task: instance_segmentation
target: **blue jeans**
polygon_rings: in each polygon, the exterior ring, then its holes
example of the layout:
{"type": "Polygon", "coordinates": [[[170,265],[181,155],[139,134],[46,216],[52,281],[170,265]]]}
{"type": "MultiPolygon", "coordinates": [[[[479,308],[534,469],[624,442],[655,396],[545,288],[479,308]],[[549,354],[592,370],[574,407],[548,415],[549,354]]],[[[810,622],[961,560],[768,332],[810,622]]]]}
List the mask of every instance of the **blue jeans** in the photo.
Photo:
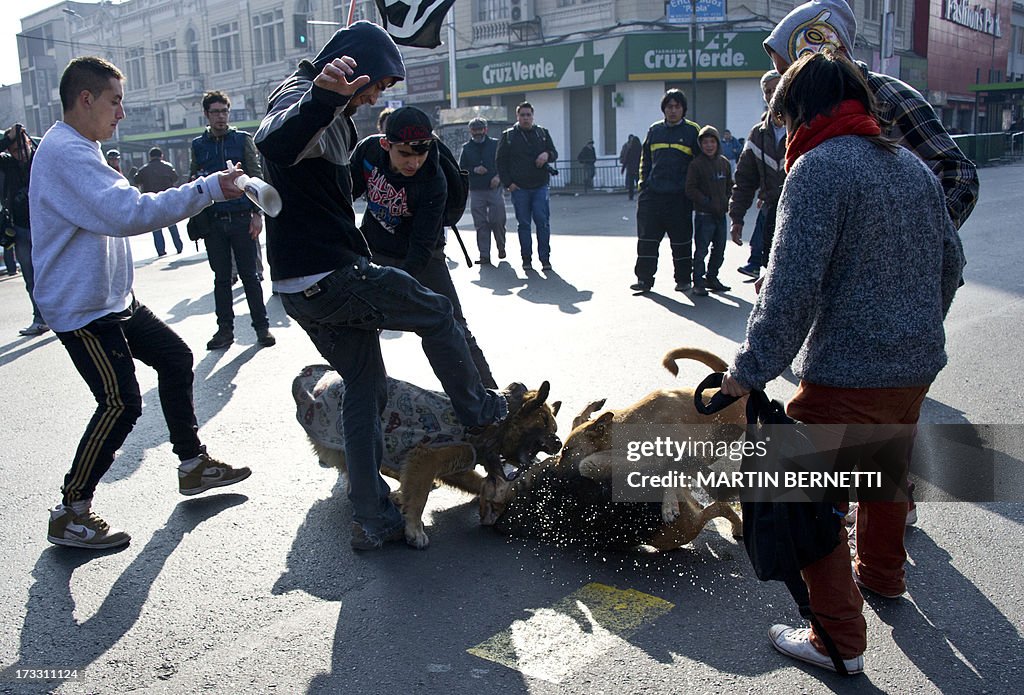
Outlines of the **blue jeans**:
{"type": "Polygon", "coordinates": [[[249,231],[250,213],[242,211],[229,213],[213,213],[214,231],[204,239],[210,267],[214,272],[214,297],[218,327],[233,330],[234,320],[232,285],[232,256],[237,266],[238,276],[242,283],[250,313],[253,329],[269,328],[269,322],[261,284],[257,276],[258,272],[255,249],[249,231]]]}
{"type": "MultiPolygon", "coordinates": [[[[154,240],[155,248],[159,256],[165,255],[166,251],[165,243],[162,229],[157,229],[152,232],[154,240]]],[[[177,252],[180,253],[183,251],[183,244],[178,231],[176,224],[172,224],[167,229],[170,231],[171,237],[177,252]]]]}
{"type": "Polygon", "coordinates": [[[750,252],[746,267],[752,270],[760,268],[763,254],[765,215],[764,207],[759,209],[754,229],[751,235],[749,243],[750,247],[750,252]]]}
{"type": "Polygon", "coordinates": [[[34,269],[31,258],[32,248],[31,232],[29,227],[23,227],[15,225],[16,234],[15,241],[15,255],[21,266],[21,271],[32,306],[34,323],[45,323],[33,296],[34,286],[34,269]]]}
{"type": "Polygon", "coordinates": [[[427,289],[402,270],[374,265],[364,258],[359,258],[328,275],[305,292],[280,294],[286,313],[305,330],[318,350],[345,382],[345,395],[342,403],[343,427],[353,518],[371,538],[378,539],[403,524],[401,514],[389,499],[389,487],[379,473],[383,457],[383,435],[381,415],[386,404],[386,374],[377,331],[385,329],[415,332],[422,340],[423,350],[449,398],[460,421],[467,426],[488,424],[504,417],[508,411],[503,397],[484,388],[469,352],[463,332],[454,319],[450,300],[427,289]]]}
{"type": "Polygon", "coordinates": [[[550,261],[550,222],[549,189],[548,184],[540,187],[530,189],[518,188],[510,193],[517,221],[519,238],[522,258],[528,260],[532,259],[531,219],[537,230],[538,257],[542,263],[550,261]]]}
{"type": "Polygon", "coordinates": [[[707,264],[706,275],[707,280],[716,279],[724,259],[726,239],[726,217],[722,215],[714,215],[699,212],[695,213],[694,235],[693,278],[694,285],[705,281],[705,256],[710,245],[711,251],[707,264]]]}

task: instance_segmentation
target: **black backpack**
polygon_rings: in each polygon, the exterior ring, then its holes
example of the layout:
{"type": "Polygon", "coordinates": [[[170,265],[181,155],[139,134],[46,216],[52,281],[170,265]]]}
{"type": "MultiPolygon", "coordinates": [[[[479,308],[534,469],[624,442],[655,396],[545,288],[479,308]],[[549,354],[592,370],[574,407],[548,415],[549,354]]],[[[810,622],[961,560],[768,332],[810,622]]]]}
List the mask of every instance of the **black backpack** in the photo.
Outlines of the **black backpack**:
{"type": "Polygon", "coordinates": [[[450,149],[442,140],[435,138],[438,156],[438,162],[446,180],[448,190],[443,222],[447,226],[453,230],[469,266],[474,265],[457,228],[457,224],[465,212],[469,195],[469,172],[461,168],[450,149]]]}
{"type": "MultiPolygon", "coordinates": [[[[816,632],[821,638],[838,674],[849,675],[834,642],[811,609],[808,589],[800,573],[804,567],[830,554],[837,546],[841,517],[829,502],[742,501],[743,541],[756,575],[762,581],[783,581],[796,603],[801,615],[813,624],[816,632]]],[[[798,424],[788,417],[782,404],[769,398],[762,390],[751,390],[747,403],[747,442],[755,442],[766,437],[761,427],[768,425],[798,424]]],[[[703,391],[710,388],[720,388],[724,373],[711,373],[695,389],[694,406],[700,414],[711,415],[739,400],[718,391],[707,404],[703,400],[703,391]]]]}
{"type": "Polygon", "coordinates": [[[469,173],[460,167],[449,147],[441,139],[436,139],[439,165],[446,179],[448,189],[444,217],[444,225],[454,229],[465,212],[469,194],[469,173]]]}

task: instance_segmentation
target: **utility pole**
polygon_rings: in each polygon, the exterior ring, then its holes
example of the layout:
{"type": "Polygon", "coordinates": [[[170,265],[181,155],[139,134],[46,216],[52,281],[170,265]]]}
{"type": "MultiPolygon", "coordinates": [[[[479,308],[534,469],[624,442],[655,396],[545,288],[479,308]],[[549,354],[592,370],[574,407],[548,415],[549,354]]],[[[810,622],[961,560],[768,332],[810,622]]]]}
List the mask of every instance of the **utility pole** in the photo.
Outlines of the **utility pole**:
{"type": "Polygon", "coordinates": [[[690,0],[691,9],[690,32],[690,53],[691,75],[691,90],[690,107],[687,114],[696,114],[697,110],[697,84],[696,51],[695,45],[697,37],[696,28],[696,12],[697,0],[690,0]]]}

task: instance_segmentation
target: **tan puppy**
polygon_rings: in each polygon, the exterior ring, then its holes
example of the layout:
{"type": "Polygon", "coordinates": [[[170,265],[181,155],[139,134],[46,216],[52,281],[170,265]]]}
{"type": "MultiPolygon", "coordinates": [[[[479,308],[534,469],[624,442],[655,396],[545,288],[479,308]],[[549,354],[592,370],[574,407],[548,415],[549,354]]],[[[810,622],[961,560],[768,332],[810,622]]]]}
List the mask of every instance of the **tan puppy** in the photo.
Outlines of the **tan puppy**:
{"type": "MultiPolygon", "coordinates": [[[[604,405],[604,400],[589,403],[573,422],[574,428],[558,456],[532,466],[513,482],[487,478],[480,499],[482,524],[496,525],[516,498],[538,486],[542,480],[557,479],[570,480],[576,475],[606,486],[602,489],[610,506],[610,481],[616,468],[629,466],[621,442],[614,439],[616,428],[656,426],[660,432],[678,425],[679,438],[697,437],[730,442],[743,436],[745,424],[745,398],[712,416],[701,415],[694,407],[694,388],[658,389],[627,408],[607,411],[595,419],[590,416],[604,405]]],[[[723,517],[730,521],[733,535],[739,537],[742,532],[741,522],[733,507],[719,500],[703,508],[686,488],[667,488],[661,503],[661,525],[650,533],[638,530],[642,542],[663,550],[679,547],[691,541],[711,518],[723,517]]],[[[675,362],[679,359],[696,359],[716,371],[724,371],[728,365],[715,355],[697,348],[678,348],[667,353],[661,362],[674,375],[679,373],[675,362]]],[[[695,459],[679,462],[691,474],[714,461],[695,459]]],[[[518,514],[516,525],[529,525],[528,514],[518,514]]],[[[623,513],[643,515],[636,507],[622,506],[623,513]]],[[[608,525],[622,527],[621,518],[608,525]]]]}

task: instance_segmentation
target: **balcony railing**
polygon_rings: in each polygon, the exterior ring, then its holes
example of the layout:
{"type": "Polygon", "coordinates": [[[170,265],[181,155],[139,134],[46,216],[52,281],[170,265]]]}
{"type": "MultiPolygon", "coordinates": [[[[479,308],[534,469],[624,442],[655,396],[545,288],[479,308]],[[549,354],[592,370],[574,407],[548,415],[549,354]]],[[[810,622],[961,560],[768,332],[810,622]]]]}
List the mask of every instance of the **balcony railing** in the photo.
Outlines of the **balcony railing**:
{"type": "Polygon", "coordinates": [[[478,22],[473,25],[473,41],[474,45],[482,45],[506,43],[508,40],[508,20],[498,20],[487,22],[478,22]]]}

